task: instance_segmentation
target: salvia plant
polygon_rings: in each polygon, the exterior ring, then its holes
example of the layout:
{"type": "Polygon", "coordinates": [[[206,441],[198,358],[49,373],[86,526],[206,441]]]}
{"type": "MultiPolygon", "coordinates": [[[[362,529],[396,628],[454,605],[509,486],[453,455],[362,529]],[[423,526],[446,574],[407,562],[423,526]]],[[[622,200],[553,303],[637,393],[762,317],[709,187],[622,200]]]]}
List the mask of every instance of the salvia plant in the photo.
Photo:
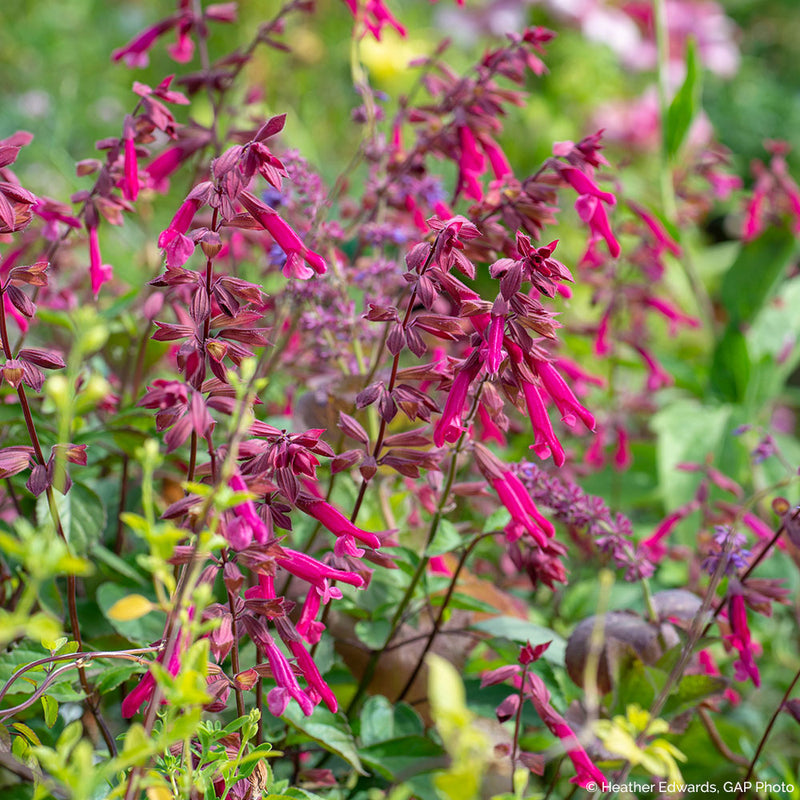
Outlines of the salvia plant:
{"type": "Polygon", "coordinates": [[[4,796],[32,798],[407,798],[677,797],[691,791],[798,798],[797,623],[790,611],[800,562],[795,427],[800,196],[783,142],[769,142],[746,190],[701,109],[701,73],[736,74],[738,51],[732,26],[717,3],[677,0],[565,10],[562,3],[541,3],[551,27],[526,23],[527,5],[509,4],[521,25],[506,33],[494,7],[436,7],[441,19],[497,33],[473,62],[447,40],[400,67],[403,90],[388,96],[372,73],[410,33],[402,8],[377,0],[323,5],[291,0],[257,25],[242,26],[236,4],[180,0],[168,16],[157,19],[112,52],[113,69],[134,75],[127,108],[80,162],[72,196],[54,199],[21,183],[12,168],[25,165],[31,133],[6,131],[0,145],[0,544],[0,670],[0,757],[4,796]],[[525,138],[550,136],[546,117],[529,126],[559,32],[578,41],[601,24],[629,31],[619,68],[641,73],[642,94],[592,108],[576,141],[546,139],[543,158],[525,170],[525,138]],[[349,34],[352,107],[333,108],[345,141],[325,150],[349,160],[316,167],[295,138],[292,111],[274,107],[292,92],[297,37],[331,16],[349,34]],[[154,55],[175,61],[174,74],[151,76],[154,55]],[[258,82],[265,63],[284,86],[258,82]]]}

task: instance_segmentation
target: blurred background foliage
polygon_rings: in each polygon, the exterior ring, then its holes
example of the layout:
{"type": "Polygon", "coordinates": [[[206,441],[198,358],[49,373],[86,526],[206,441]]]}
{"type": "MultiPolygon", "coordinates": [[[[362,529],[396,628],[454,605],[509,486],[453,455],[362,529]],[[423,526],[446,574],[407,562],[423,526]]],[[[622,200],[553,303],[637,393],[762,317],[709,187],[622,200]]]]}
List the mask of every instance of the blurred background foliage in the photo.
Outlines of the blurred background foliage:
{"type": "MultiPolygon", "coordinates": [[[[17,169],[31,190],[60,197],[80,186],[74,175],[74,161],[92,156],[87,143],[116,134],[120,115],[132,106],[131,81],[156,82],[176,69],[163,48],[154,48],[148,68],[132,70],[110,61],[110,53],[145,27],[174,10],[173,0],[130,0],[110,4],[100,0],[5,0],[0,11],[0,137],[21,128],[34,132],[36,139],[17,169]]],[[[721,141],[734,152],[738,171],[747,179],[749,160],[762,156],[764,139],[785,139],[800,151],[800,64],[796,57],[796,43],[800,38],[800,16],[795,0],[726,0],[722,5],[739,29],[736,37],[743,57],[735,80],[706,74],[703,103],[721,141]]],[[[341,128],[342,109],[358,105],[350,74],[351,17],[341,0],[321,0],[317,16],[289,21],[286,38],[293,51],[289,55],[263,50],[249,74],[250,84],[263,90],[263,111],[290,113],[285,138],[332,180],[351,154],[355,143],[341,128]]],[[[593,111],[605,101],[636,96],[652,81],[652,74],[626,71],[611,50],[554,21],[541,6],[510,3],[493,6],[492,24],[500,31],[504,19],[556,26],[560,34],[547,50],[550,73],[538,81],[532,101],[508,123],[503,143],[520,172],[534,167],[550,153],[553,139],[579,138],[590,131],[593,111]]],[[[373,84],[393,97],[409,89],[414,73],[405,67],[410,58],[430,53],[445,33],[460,45],[450,53],[456,68],[463,66],[490,41],[473,23],[458,24],[447,3],[405,2],[394,2],[393,8],[413,34],[406,41],[388,32],[380,45],[368,40],[361,46],[361,57],[369,69],[373,84]]],[[[241,1],[239,25],[213,27],[212,49],[216,38],[219,52],[245,44],[259,22],[279,8],[279,2],[241,1]]],[[[197,54],[190,68],[199,68],[197,54]]],[[[470,1],[465,8],[480,8],[470,1]]]]}

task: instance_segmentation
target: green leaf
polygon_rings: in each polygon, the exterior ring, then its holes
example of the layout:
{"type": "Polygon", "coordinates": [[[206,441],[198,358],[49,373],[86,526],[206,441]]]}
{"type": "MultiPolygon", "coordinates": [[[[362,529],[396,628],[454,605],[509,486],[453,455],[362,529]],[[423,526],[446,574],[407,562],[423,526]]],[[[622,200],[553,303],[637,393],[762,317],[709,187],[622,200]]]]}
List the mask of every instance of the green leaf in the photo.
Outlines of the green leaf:
{"type": "Polygon", "coordinates": [[[694,400],[687,399],[674,402],[657,413],[653,418],[651,424],[657,435],[657,458],[659,481],[663,502],[667,508],[672,509],[692,500],[700,479],[699,474],[676,470],[677,465],[683,462],[703,463],[708,455],[718,453],[722,448],[729,433],[731,410],[729,406],[705,406],[694,400]]]}
{"type": "MultiPolygon", "coordinates": [[[[497,609],[491,604],[465,594],[460,592],[454,592],[448,602],[448,608],[467,610],[482,613],[496,613],[497,609]]],[[[435,607],[441,606],[444,600],[444,595],[437,595],[430,598],[431,605],[435,607]]]]}
{"type": "Polygon", "coordinates": [[[720,297],[729,317],[732,326],[750,322],[773,294],[783,279],[787,267],[797,250],[797,240],[788,229],[777,227],[770,227],[759,237],[743,246],[734,262],[725,274],[720,289],[720,297]]]}
{"type": "Polygon", "coordinates": [[[141,574],[131,566],[129,562],[121,558],[113,552],[101,544],[96,542],[90,548],[90,555],[110,567],[113,572],[129,579],[140,585],[147,585],[147,583],[141,574]]]}
{"type": "Polygon", "coordinates": [[[509,512],[504,506],[495,510],[487,519],[482,529],[482,533],[488,533],[492,531],[501,530],[510,522],[511,516],[509,512]]]}
{"type": "Polygon", "coordinates": [[[43,708],[44,718],[45,724],[48,728],[52,728],[57,719],[58,711],[58,702],[52,697],[48,695],[44,695],[40,698],[43,708]]]}
{"type": "MultiPolygon", "coordinates": [[[[56,503],[64,532],[73,552],[84,555],[90,547],[100,541],[106,524],[106,509],[100,497],[85,485],[75,482],[65,496],[55,491],[56,503]]],[[[37,500],[37,519],[42,523],[50,520],[50,515],[46,493],[42,493],[37,500]]]]}
{"type": "Polygon", "coordinates": [[[472,628],[485,632],[493,636],[509,639],[520,644],[524,644],[529,641],[534,646],[550,641],[550,645],[543,655],[544,659],[556,664],[563,665],[566,644],[562,636],[547,628],[515,617],[499,616],[473,623],[472,628]]]}
{"type": "Polygon", "coordinates": [[[686,62],[687,73],[684,82],[673,99],[667,114],[665,137],[667,155],[671,160],[675,157],[684,141],[692,121],[701,107],[702,89],[702,74],[697,54],[697,47],[694,39],[690,38],[687,43],[686,62]]]}
{"type": "Polygon", "coordinates": [[[686,675],[680,681],[676,689],[667,700],[662,711],[662,716],[668,716],[679,713],[690,708],[694,707],[707,697],[721,693],[727,686],[727,681],[719,676],[703,675],[686,675]]]}
{"type": "MultiPolygon", "coordinates": [[[[96,595],[97,602],[106,618],[117,632],[129,641],[138,644],[149,644],[162,636],[166,619],[165,614],[159,610],[154,610],[142,617],[132,620],[118,620],[109,616],[110,609],[120,600],[129,595],[130,590],[125,586],[109,582],[101,585],[98,589],[96,595]]],[[[151,599],[155,601],[154,595],[151,599]]]]}
{"type": "Polygon", "coordinates": [[[449,520],[442,518],[439,522],[436,533],[426,551],[426,556],[432,557],[451,552],[463,544],[463,537],[449,520]]]}
{"type": "Polygon", "coordinates": [[[369,746],[360,748],[359,753],[363,761],[388,780],[401,781],[411,776],[444,767],[445,752],[440,745],[423,736],[406,736],[375,743],[369,746]]]}
{"type": "Polygon", "coordinates": [[[363,748],[392,738],[394,734],[394,708],[387,698],[381,695],[377,695],[366,699],[360,717],[360,738],[363,748]]]}
{"type": "Polygon", "coordinates": [[[146,667],[135,662],[128,661],[115,663],[103,660],[96,662],[95,666],[103,665],[101,672],[92,678],[94,687],[100,694],[105,694],[116,688],[135,674],[144,671],[146,667]]]}
{"type": "Polygon", "coordinates": [[[343,714],[335,715],[325,709],[316,708],[312,717],[305,717],[300,709],[294,702],[290,702],[282,716],[285,721],[306,737],[314,741],[326,750],[340,757],[353,767],[360,774],[366,774],[361,764],[352,733],[343,714]]]}
{"type": "Polygon", "coordinates": [[[355,624],[355,632],[357,637],[363,644],[372,649],[381,649],[385,645],[387,637],[391,630],[391,625],[388,619],[378,619],[374,621],[361,620],[355,624]]]}
{"type": "Polygon", "coordinates": [[[737,326],[729,323],[722,337],[717,344],[713,357],[710,373],[710,382],[712,390],[722,399],[727,402],[742,403],[745,399],[751,372],[751,362],[745,337],[737,326]]]}

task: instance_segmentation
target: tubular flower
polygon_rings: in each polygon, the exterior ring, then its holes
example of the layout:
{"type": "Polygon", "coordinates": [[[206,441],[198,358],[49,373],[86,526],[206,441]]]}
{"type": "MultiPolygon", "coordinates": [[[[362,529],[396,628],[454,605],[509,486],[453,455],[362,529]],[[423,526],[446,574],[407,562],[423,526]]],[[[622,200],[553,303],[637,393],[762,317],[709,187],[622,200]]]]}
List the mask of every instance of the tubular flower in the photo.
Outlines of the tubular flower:
{"type": "MultiPolygon", "coordinates": [[[[139,683],[123,700],[121,706],[121,711],[123,718],[129,718],[136,714],[144,703],[149,702],[152,698],[156,688],[156,682],[152,672],[148,671],[142,678],[139,683]]],[[[176,642],[167,666],[168,673],[173,677],[177,675],[181,664],[180,656],[181,652],[188,644],[188,636],[182,631],[178,631],[176,642]]],[[[158,663],[163,663],[164,651],[156,659],[158,663]]],[[[189,607],[189,618],[193,618],[194,608],[189,607]]]]}
{"type": "Polygon", "coordinates": [[[573,425],[576,421],[576,417],[580,418],[586,427],[592,432],[595,428],[595,420],[593,416],[577,399],[572,391],[550,361],[531,359],[534,367],[548,393],[553,399],[562,415],[562,419],[568,424],[573,425]]]}
{"type": "MultiPolygon", "coordinates": [[[[257,544],[266,544],[269,538],[269,532],[264,522],[258,514],[252,500],[248,499],[244,502],[234,507],[235,520],[226,526],[225,535],[235,550],[242,550],[249,546],[255,537],[257,544]]],[[[229,481],[229,487],[238,492],[248,492],[247,485],[239,474],[234,474],[229,481]]]]}
{"type": "Polygon", "coordinates": [[[541,514],[531,499],[527,491],[517,476],[509,470],[502,473],[500,477],[493,478],[489,481],[514,521],[522,525],[536,541],[538,545],[544,547],[547,543],[547,538],[553,536],[555,532],[553,525],[545,518],[541,514]]]}
{"type": "Polygon", "coordinates": [[[295,502],[299,509],[319,522],[338,537],[351,536],[371,548],[378,549],[381,544],[380,539],[375,534],[364,531],[356,526],[341,512],[332,505],[323,500],[300,494],[295,502]]]}
{"type": "Polygon", "coordinates": [[[280,216],[273,208],[261,201],[249,192],[245,191],[238,196],[241,202],[254,219],[266,229],[287,257],[282,273],[287,277],[306,279],[312,277],[314,273],[325,274],[327,267],[325,261],[320,255],[307,248],[298,235],[280,216]],[[309,266],[304,266],[303,261],[309,266]]]}
{"type": "Polygon", "coordinates": [[[454,379],[440,419],[435,426],[433,436],[435,445],[440,448],[446,442],[455,442],[464,430],[461,420],[461,413],[466,400],[470,385],[477,376],[482,365],[477,358],[470,357],[462,366],[454,379]]]}
{"type": "Polygon", "coordinates": [[[469,198],[479,202],[483,197],[483,190],[479,179],[486,169],[485,158],[478,147],[477,142],[471,130],[465,125],[459,125],[458,132],[460,152],[459,161],[459,191],[469,198]]]}
{"type": "Polygon", "coordinates": [[[756,687],[760,687],[760,675],[754,657],[760,650],[760,646],[752,640],[748,625],[744,597],[737,593],[730,596],[728,612],[732,633],[724,638],[739,652],[740,657],[734,664],[737,680],[744,681],[749,677],[756,687]]]}
{"type": "Polygon", "coordinates": [[[103,265],[100,250],[97,225],[88,226],[89,244],[90,268],[90,275],[92,291],[96,298],[102,285],[110,280],[112,276],[112,268],[108,265],[103,265]]]}
{"type": "MultiPolygon", "coordinates": [[[[537,713],[550,731],[559,738],[576,770],[576,776],[569,781],[585,788],[592,784],[603,786],[606,782],[605,776],[592,762],[573,731],[565,720],[550,704],[550,694],[545,687],[541,678],[533,673],[528,673],[525,678],[528,683],[526,694],[531,700],[537,713]]],[[[515,676],[513,682],[518,689],[521,685],[522,676],[515,676]]]]}
{"type": "Polygon", "coordinates": [[[337,569],[327,566],[306,554],[283,547],[283,554],[276,557],[276,562],[288,572],[318,588],[324,595],[336,590],[328,587],[326,581],[336,580],[358,587],[364,586],[364,579],[356,573],[337,569]]]}
{"type": "Polygon", "coordinates": [[[157,245],[165,250],[167,265],[171,268],[181,267],[194,252],[194,243],[185,235],[202,203],[199,198],[187,198],[181,205],[167,228],[159,236],[157,245]]]}
{"type": "Polygon", "coordinates": [[[307,694],[303,692],[285,656],[268,633],[264,632],[259,636],[258,646],[264,651],[267,658],[277,686],[268,693],[268,706],[272,715],[281,716],[284,712],[290,698],[295,699],[305,716],[310,716],[313,711],[314,706],[307,694]]]}
{"type": "Polygon", "coordinates": [[[133,119],[127,116],[124,126],[123,140],[124,158],[124,174],[122,186],[123,192],[125,199],[133,202],[137,199],[139,190],[138,167],[135,143],[134,139],[135,131],[133,119]]]}
{"type": "Polygon", "coordinates": [[[556,466],[562,466],[565,461],[565,454],[560,442],[554,432],[541,395],[535,384],[522,380],[524,394],[535,437],[534,443],[531,447],[538,456],[543,459],[551,455],[556,466]]]}

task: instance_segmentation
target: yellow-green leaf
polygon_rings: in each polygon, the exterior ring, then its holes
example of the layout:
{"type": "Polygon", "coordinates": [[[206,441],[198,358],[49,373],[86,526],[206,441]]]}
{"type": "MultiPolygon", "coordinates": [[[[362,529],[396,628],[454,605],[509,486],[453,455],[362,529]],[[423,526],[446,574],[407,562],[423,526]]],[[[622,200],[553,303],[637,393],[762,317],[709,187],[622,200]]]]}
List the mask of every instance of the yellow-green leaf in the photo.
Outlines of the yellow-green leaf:
{"type": "Polygon", "coordinates": [[[109,609],[107,614],[109,618],[118,621],[129,621],[138,619],[153,610],[154,606],[152,602],[145,597],[139,594],[132,594],[119,600],[109,609]]]}

